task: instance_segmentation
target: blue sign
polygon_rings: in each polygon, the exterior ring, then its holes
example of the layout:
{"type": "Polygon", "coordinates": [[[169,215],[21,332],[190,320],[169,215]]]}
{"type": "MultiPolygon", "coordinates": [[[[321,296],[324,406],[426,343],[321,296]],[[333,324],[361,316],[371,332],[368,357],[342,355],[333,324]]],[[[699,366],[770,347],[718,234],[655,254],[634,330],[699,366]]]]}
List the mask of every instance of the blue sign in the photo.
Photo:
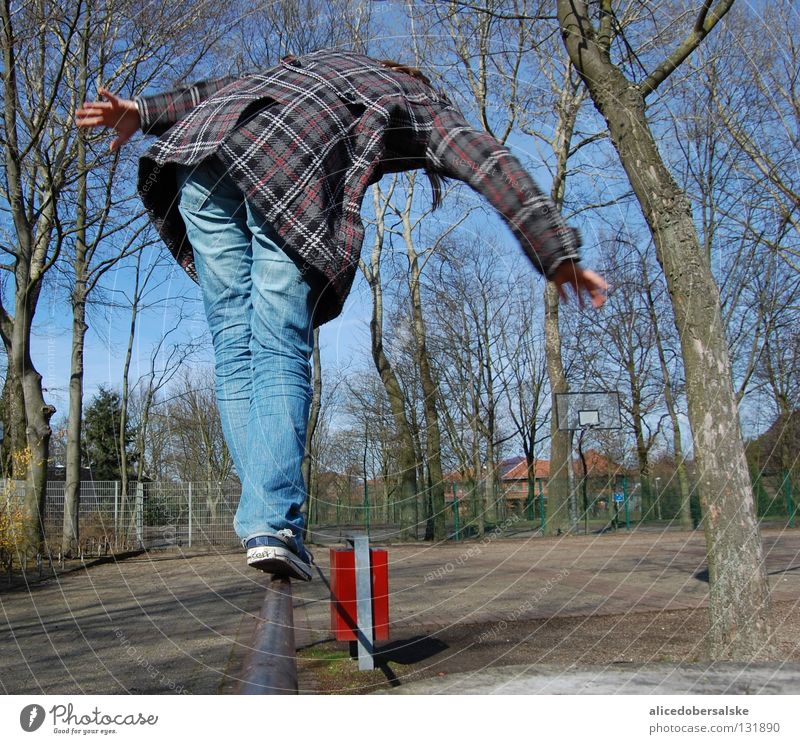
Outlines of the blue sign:
{"type": "Polygon", "coordinates": [[[623,493],[614,493],[613,496],[613,501],[617,503],[621,503],[624,502],[625,498],[623,493]]]}

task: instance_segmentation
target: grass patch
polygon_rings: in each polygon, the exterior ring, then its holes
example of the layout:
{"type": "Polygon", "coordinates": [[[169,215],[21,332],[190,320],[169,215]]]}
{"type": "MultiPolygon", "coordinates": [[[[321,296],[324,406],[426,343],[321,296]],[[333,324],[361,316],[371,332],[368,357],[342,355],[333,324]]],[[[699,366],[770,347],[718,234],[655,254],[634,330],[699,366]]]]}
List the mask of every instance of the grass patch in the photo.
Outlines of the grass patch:
{"type": "Polygon", "coordinates": [[[340,660],[349,660],[349,652],[347,651],[332,647],[327,644],[322,645],[318,645],[299,650],[296,657],[311,660],[337,661],[340,660]]]}

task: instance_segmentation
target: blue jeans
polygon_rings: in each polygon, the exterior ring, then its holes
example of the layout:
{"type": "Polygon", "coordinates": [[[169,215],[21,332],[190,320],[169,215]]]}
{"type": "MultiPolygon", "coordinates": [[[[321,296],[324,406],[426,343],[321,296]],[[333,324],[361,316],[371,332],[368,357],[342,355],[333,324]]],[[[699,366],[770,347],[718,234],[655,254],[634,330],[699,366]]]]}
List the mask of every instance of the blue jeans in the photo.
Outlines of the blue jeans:
{"type": "Polygon", "coordinates": [[[255,214],[220,162],[212,158],[193,168],[178,166],[179,207],[192,248],[215,353],[216,396],[224,435],[242,484],[242,493],[233,528],[243,540],[291,528],[302,556],[303,517],[300,510],[307,494],[301,471],[310,401],[310,358],[313,342],[311,289],[294,262],[286,255],[274,227],[255,214]]]}

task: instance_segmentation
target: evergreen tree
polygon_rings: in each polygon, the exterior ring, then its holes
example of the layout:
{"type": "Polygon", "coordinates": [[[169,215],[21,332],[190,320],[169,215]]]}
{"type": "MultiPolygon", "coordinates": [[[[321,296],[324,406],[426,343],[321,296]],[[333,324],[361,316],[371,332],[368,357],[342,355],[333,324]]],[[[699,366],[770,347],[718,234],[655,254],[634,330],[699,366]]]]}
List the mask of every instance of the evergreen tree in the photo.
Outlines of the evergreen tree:
{"type": "MultiPolygon", "coordinates": [[[[99,391],[85,411],[83,425],[83,453],[85,464],[91,469],[93,480],[120,480],[120,454],[119,431],[121,411],[121,399],[118,393],[100,386],[99,391]]],[[[129,464],[136,460],[128,450],[134,436],[133,429],[127,429],[125,435],[125,445],[129,464]]]]}

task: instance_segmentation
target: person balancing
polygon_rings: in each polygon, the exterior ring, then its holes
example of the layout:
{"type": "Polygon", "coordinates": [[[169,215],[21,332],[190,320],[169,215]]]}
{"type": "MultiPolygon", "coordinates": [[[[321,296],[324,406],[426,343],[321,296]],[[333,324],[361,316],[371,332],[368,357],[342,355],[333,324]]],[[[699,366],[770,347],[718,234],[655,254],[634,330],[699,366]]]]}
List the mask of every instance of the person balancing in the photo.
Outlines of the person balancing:
{"type": "Polygon", "coordinates": [[[243,486],[233,525],[246,551],[249,566],[303,580],[311,579],[311,558],[303,543],[303,504],[307,493],[301,470],[311,394],[310,365],[314,328],[338,316],[356,274],[364,230],[359,211],[366,189],[387,173],[424,169],[433,187],[434,207],[440,202],[443,178],[460,179],[486,198],[502,216],[531,262],[566,297],[570,286],[582,304],[585,295],[596,309],[605,302],[607,286],[601,276],[579,264],[580,237],[507,149],[488,134],[472,127],[449,99],[415,68],[346,51],[325,50],[283,59],[277,66],[241,77],[209,80],[165,93],[127,100],[101,88],[99,101],[84,103],[75,115],[79,128],[107,127],[117,132],[110,150],[118,150],[139,130],[158,137],[139,161],[138,190],[152,222],[180,265],[200,286],[215,353],[215,387],[224,435],[243,486]]]}

